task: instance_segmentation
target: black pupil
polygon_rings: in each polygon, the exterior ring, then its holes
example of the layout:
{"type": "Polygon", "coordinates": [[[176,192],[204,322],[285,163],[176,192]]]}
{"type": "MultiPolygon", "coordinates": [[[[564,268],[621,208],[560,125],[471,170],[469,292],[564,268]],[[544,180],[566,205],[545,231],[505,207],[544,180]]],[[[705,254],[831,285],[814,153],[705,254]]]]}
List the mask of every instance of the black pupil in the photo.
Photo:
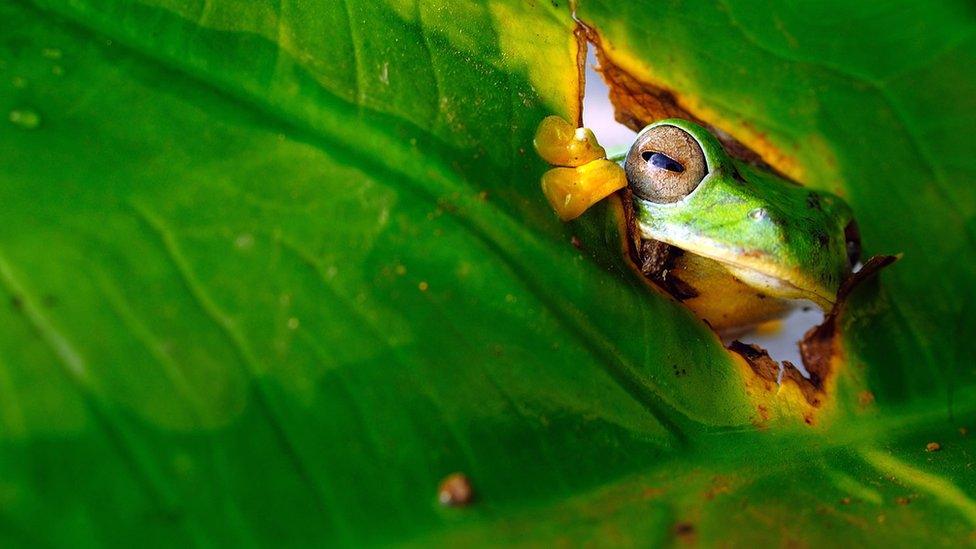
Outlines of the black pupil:
{"type": "Polygon", "coordinates": [[[653,166],[662,169],[678,173],[683,172],[685,168],[681,163],[662,153],[658,152],[646,151],[642,153],[642,158],[653,166]]]}

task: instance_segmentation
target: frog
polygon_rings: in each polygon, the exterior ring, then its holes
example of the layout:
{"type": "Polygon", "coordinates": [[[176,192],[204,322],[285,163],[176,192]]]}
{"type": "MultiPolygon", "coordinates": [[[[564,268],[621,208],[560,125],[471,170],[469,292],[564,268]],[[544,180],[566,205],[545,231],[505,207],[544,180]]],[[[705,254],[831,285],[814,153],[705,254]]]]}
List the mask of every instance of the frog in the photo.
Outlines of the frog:
{"type": "MultiPolygon", "coordinates": [[[[629,150],[600,157],[601,147],[575,145],[574,149],[591,151],[585,162],[574,156],[575,166],[557,166],[558,173],[549,173],[548,189],[554,179],[584,182],[588,163],[600,162],[601,170],[606,173],[606,162],[616,163],[623,175],[615,171],[612,185],[590,183],[590,187],[600,189],[599,195],[587,197],[591,203],[615,193],[621,196],[629,218],[628,229],[638,257],[643,249],[657,250],[654,271],[642,270],[719,332],[742,331],[782,317],[799,303],[812,303],[828,313],[838,302],[838,292],[860,261],[861,241],[853,211],[839,195],[802,185],[762,164],[744,161],[732,156],[713,133],[700,124],[684,119],[668,118],[647,125],[637,135],[629,150]]],[[[590,139],[592,133],[581,132],[575,136],[577,141],[590,139]]],[[[560,198],[549,197],[554,207],[560,198]]],[[[547,150],[548,160],[555,157],[547,150]]]]}

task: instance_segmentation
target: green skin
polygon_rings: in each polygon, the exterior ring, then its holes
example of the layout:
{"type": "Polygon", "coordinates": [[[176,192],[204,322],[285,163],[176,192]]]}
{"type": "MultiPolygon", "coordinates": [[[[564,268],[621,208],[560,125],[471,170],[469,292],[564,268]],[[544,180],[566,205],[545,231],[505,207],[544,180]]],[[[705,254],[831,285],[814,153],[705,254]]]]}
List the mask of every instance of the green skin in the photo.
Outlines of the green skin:
{"type": "Polygon", "coordinates": [[[644,237],[665,242],[689,252],[718,261],[736,277],[766,295],[790,299],[809,299],[826,310],[835,303],[839,287],[850,273],[845,229],[853,219],[851,208],[840,198],[829,193],[803,187],[730,157],[717,139],[702,126],[680,119],[670,119],[657,122],[645,128],[642,133],[655,126],[670,125],[683,129],[699,142],[706,160],[707,173],[699,185],[679,202],[659,204],[635,197],[634,204],[640,230],[644,237]]]}

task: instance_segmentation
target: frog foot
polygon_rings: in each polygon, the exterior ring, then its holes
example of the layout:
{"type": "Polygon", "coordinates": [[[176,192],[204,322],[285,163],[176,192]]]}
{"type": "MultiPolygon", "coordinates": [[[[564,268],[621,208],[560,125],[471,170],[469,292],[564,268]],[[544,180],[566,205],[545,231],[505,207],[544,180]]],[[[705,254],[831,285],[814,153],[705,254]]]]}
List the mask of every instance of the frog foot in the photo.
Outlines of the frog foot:
{"type": "Polygon", "coordinates": [[[596,203],[617,191],[627,186],[626,174],[620,165],[607,159],[606,151],[599,145],[593,132],[586,128],[576,128],[558,116],[549,116],[540,123],[534,141],[535,148],[541,157],[555,167],[544,174],[541,181],[543,192],[558,216],[564,221],[575,219],[596,203]]]}

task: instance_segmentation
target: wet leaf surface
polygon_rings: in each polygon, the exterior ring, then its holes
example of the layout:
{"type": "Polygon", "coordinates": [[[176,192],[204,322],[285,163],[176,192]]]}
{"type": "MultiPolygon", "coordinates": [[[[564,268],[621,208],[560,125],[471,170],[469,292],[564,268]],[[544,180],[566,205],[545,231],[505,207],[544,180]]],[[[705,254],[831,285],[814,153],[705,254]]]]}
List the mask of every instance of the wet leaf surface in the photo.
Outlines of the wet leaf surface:
{"type": "Polygon", "coordinates": [[[905,252],[904,260],[855,293],[843,326],[845,362],[825,410],[811,421],[799,391],[760,380],[679,304],[650,289],[624,260],[614,205],[605,203],[568,226],[555,220],[537,184],[546,167],[531,151],[532,132],[547,114],[576,118],[578,44],[567,5],[501,0],[440,7],[424,2],[40,1],[4,3],[0,39],[0,218],[0,403],[0,535],[7,545],[228,545],[550,541],[580,537],[599,542],[727,539],[730,533],[746,541],[828,540],[842,533],[867,543],[908,535],[948,544],[973,532],[972,443],[956,431],[972,420],[972,346],[957,336],[971,327],[973,234],[972,146],[959,129],[973,126],[972,15],[928,10],[902,22],[851,17],[861,39],[885,45],[891,55],[855,51],[848,37],[826,48],[809,13],[756,10],[767,22],[715,5],[654,8],[662,32],[648,33],[639,10],[581,1],[578,12],[637,80],[653,78],[779,168],[810,184],[845,193],[858,214],[867,254],[905,252]],[[463,509],[438,502],[440,482],[458,472],[477,494],[463,509]]]}

